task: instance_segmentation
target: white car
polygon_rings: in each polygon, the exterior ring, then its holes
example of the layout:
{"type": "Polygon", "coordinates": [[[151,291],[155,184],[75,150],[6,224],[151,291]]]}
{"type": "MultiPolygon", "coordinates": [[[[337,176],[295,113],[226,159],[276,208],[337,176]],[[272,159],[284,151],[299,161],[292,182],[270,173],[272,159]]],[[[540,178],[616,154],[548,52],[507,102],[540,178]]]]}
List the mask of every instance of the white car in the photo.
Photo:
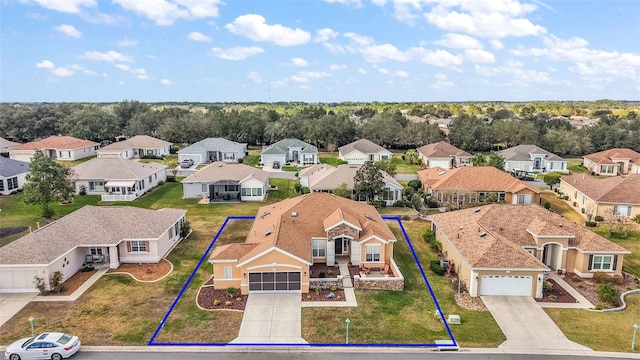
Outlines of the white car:
{"type": "Polygon", "coordinates": [[[23,338],[9,345],[5,350],[4,360],[18,360],[43,359],[60,360],[72,356],[79,350],[81,343],[77,336],[70,335],[65,333],[57,332],[50,332],[41,334],[35,337],[23,338]]]}

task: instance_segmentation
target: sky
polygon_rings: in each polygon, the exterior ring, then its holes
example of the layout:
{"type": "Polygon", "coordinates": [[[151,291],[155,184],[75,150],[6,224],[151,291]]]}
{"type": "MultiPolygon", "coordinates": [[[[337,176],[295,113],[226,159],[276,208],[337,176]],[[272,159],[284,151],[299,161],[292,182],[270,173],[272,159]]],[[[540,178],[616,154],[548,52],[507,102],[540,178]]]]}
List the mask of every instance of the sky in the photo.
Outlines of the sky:
{"type": "Polygon", "coordinates": [[[229,0],[0,0],[0,102],[118,102],[126,99],[148,102],[179,101],[202,102],[253,102],[302,101],[306,102],[379,101],[389,102],[438,101],[640,100],[640,1],[589,0],[229,0]]]}

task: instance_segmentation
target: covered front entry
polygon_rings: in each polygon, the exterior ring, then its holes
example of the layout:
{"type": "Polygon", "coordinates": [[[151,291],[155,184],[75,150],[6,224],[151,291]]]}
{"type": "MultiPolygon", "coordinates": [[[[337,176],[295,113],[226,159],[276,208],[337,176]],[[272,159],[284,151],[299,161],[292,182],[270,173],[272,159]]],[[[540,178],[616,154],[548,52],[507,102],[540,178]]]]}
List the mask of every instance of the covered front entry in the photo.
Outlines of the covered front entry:
{"type": "Polygon", "coordinates": [[[334,238],[335,248],[335,254],[336,256],[347,255],[349,254],[349,245],[350,239],[346,238],[336,238],[335,240],[334,238]]]}
{"type": "Polygon", "coordinates": [[[257,272],[249,273],[249,292],[297,292],[301,291],[301,273],[298,271],[293,271],[289,272],[285,271],[277,271],[275,272],[257,272]]]}
{"type": "Polygon", "coordinates": [[[216,182],[209,185],[209,197],[211,202],[239,202],[241,199],[240,186],[238,181],[230,180],[221,180],[216,182]]]}
{"type": "Polygon", "coordinates": [[[562,269],[562,257],[563,253],[562,249],[562,245],[555,243],[550,243],[543,246],[542,257],[542,262],[547,266],[554,270],[562,269]]]}
{"type": "Polygon", "coordinates": [[[480,295],[483,296],[531,296],[532,292],[532,284],[533,278],[532,276],[512,275],[484,275],[481,277],[480,290],[480,295]]]}

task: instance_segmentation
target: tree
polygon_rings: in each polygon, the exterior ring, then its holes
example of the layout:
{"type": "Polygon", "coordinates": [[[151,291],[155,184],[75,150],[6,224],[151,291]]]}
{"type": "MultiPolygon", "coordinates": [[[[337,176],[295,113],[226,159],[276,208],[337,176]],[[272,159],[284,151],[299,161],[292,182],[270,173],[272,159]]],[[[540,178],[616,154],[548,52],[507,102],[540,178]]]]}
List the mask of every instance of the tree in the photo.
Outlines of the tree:
{"type": "Polygon", "coordinates": [[[334,195],[346,198],[351,198],[352,192],[348,187],[347,183],[342,183],[338,188],[331,190],[334,195]]]}
{"type": "Polygon", "coordinates": [[[550,189],[552,189],[554,185],[559,184],[560,180],[561,174],[557,173],[548,173],[550,174],[545,174],[543,177],[543,181],[548,185],[550,186],[550,189]]]}
{"type": "Polygon", "coordinates": [[[472,165],[475,166],[483,166],[485,165],[487,160],[485,155],[481,153],[475,153],[472,159],[472,165]]]}
{"type": "Polygon", "coordinates": [[[491,166],[495,167],[500,170],[504,171],[505,164],[505,160],[503,156],[502,156],[496,152],[491,152],[488,157],[488,165],[491,166]]]}
{"type": "Polygon", "coordinates": [[[369,201],[373,201],[376,195],[382,193],[384,186],[383,176],[381,170],[372,162],[366,162],[363,166],[358,169],[354,177],[354,190],[359,197],[364,197],[369,201]]]}
{"type": "Polygon", "coordinates": [[[28,204],[37,204],[42,205],[42,215],[47,218],[53,217],[54,211],[50,206],[51,202],[66,200],[73,194],[73,188],[68,184],[67,179],[69,173],[68,169],[42,154],[39,150],[36,150],[30,166],[29,172],[26,176],[26,182],[24,186],[24,202],[28,204]]]}
{"type": "Polygon", "coordinates": [[[396,165],[390,160],[382,160],[375,163],[375,166],[379,169],[385,172],[389,175],[391,176],[395,176],[397,172],[396,171],[396,165]]]}

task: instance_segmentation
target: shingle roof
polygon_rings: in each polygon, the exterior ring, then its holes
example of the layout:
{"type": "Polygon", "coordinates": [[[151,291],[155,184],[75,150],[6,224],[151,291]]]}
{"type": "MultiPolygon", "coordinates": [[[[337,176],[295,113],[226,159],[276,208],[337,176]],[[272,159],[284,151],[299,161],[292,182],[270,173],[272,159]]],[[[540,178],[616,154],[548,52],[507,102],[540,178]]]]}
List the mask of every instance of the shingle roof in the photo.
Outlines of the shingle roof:
{"type": "Polygon", "coordinates": [[[305,153],[309,154],[318,152],[317,147],[297,139],[287,138],[289,139],[283,139],[277,142],[266,147],[262,150],[261,154],[286,154],[289,147],[302,147],[301,153],[305,153]]]}
{"type": "Polygon", "coordinates": [[[93,179],[116,180],[135,180],[152,175],[163,169],[167,169],[166,165],[154,162],[144,163],[133,160],[129,160],[120,158],[95,158],[78,165],[72,168],[75,177],[79,179],[93,179]]]}
{"type": "Polygon", "coordinates": [[[388,151],[383,147],[370,141],[366,139],[361,139],[356,141],[349,144],[343,146],[339,148],[339,154],[345,155],[355,150],[359,151],[365,154],[373,153],[377,153],[383,151],[388,151]]]}
{"type": "MultiPolygon", "coordinates": [[[[306,195],[286,199],[280,202],[261,207],[245,241],[246,244],[252,244],[256,246],[243,248],[247,251],[237,259],[241,262],[247,260],[271,248],[276,247],[311,263],[311,237],[326,237],[324,220],[340,209],[344,216],[350,218],[350,222],[358,222],[362,229],[360,236],[361,239],[374,235],[386,240],[395,240],[394,236],[384,221],[373,206],[326,193],[311,193],[306,195]]],[[[213,252],[211,260],[230,260],[223,254],[232,249],[228,248],[213,252]]],[[[233,251],[239,251],[237,246],[233,251]]]]}
{"type": "Polygon", "coordinates": [[[439,168],[427,169],[419,171],[419,175],[421,179],[430,179],[429,187],[437,191],[452,190],[483,191],[497,191],[516,192],[526,188],[536,193],[540,193],[539,189],[524,182],[492,166],[484,166],[482,167],[463,167],[446,170],[439,168]]]}
{"type": "MultiPolygon", "coordinates": [[[[363,166],[359,164],[343,164],[336,167],[335,168],[326,164],[322,164],[319,166],[316,165],[314,171],[310,171],[306,173],[300,173],[299,176],[309,176],[309,188],[312,190],[332,190],[337,188],[344,183],[347,185],[347,188],[352,189],[354,188],[354,178],[357,171],[363,166]]],[[[403,186],[394,178],[383,171],[383,180],[385,184],[392,184],[399,188],[403,186]]]]}
{"type": "Polygon", "coordinates": [[[493,204],[480,207],[432,215],[432,220],[440,230],[444,232],[449,240],[460,252],[473,268],[485,268],[547,269],[540,261],[524,251],[523,246],[537,246],[533,237],[529,231],[562,235],[562,231],[574,237],[569,239],[569,247],[575,247],[582,251],[591,252],[629,253],[626,249],[590,231],[583,227],[537,205],[525,205],[493,204]]]}
{"type": "Polygon", "coordinates": [[[202,153],[206,151],[213,151],[230,152],[237,151],[238,147],[245,146],[247,145],[243,143],[239,143],[222,138],[206,138],[185,148],[178,151],[178,154],[202,153]]]}
{"type": "Polygon", "coordinates": [[[104,151],[123,150],[134,148],[147,149],[156,149],[165,147],[171,145],[172,143],[159,139],[146,135],[137,135],[123,141],[116,142],[101,148],[98,152],[104,151]]]}
{"type": "Polygon", "coordinates": [[[15,176],[20,174],[27,173],[29,170],[30,163],[15,160],[6,158],[0,155],[0,176],[7,178],[15,176]]]}
{"type": "Polygon", "coordinates": [[[609,177],[603,179],[599,179],[585,174],[564,175],[560,179],[565,182],[595,201],[599,202],[640,205],[640,174],[631,174],[623,176],[609,177]]]}
{"type": "Polygon", "coordinates": [[[48,149],[71,150],[95,146],[101,145],[99,143],[69,136],[51,136],[49,137],[38,141],[34,141],[23,144],[13,148],[10,150],[29,150],[48,149]]]}
{"type": "Polygon", "coordinates": [[[630,159],[631,162],[640,165],[640,153],[626,148],[614,148],[607,150],[603,151],[586,155],[584,157],[598,164],[614,164],[614,160],[613,162],[612,159],[630,159]]]}
{"type": "Polygon", "coordinates": [[[508,148],[497,152],[504,157],[505,161],[532,161],[530,154],[546,154],[545,160],[550,161],[563,161],[564,159],[550,152],[535,145],[519,145],[514,147],[508,148]]]}
{"type": "Polygon", "coordinates": [[[7,140],[1,137],[0,138],[0,149],[9,149],[22,144],[15,142],[7,140]]]}
{"type": "Polygon", "coordinates": [[[77,246],[109,246],[116,245],[124,239],[156,239],[185,214],[187,210],[173,209],[152,210],[134,207],[100,206],[85,206],[0,248],[0,265],[31,264],[48,264],[77,246]]]}
{"type": "Polygon", "coordinates": [[[416,149],[418,151],[426,157],[447,157],[454,156],[471,157],[472,155],[444,141],[434,143],[425,145],[416,149]]]}
{"type": "Polygon", "coordinates": [[[219,161],[210,164],[184,179],[182,183],[215,182],[221,180],[232,180],[239,181],[250,178],[254,178],[262,182],[267,182],[269,178],[269,173],[263,170],[247,165],[239,163],[227,163],[219,161]]]}

